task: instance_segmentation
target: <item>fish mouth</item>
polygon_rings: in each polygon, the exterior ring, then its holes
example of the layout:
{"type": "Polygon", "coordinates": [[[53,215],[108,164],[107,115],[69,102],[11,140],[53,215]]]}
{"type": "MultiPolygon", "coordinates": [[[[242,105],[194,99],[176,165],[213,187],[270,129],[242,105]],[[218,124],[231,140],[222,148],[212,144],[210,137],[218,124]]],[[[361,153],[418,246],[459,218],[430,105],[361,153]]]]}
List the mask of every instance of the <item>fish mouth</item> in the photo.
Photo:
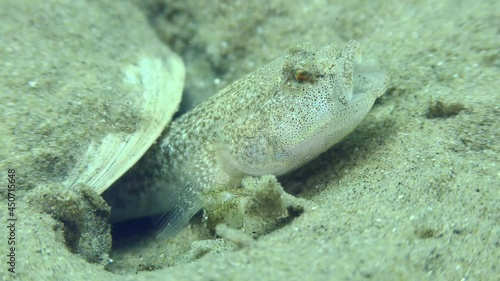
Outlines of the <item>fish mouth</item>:
{"type": "Polygon", "coordinates": [[[353,91],[352,102],[369,96],[374,99],[375,99],[383,95],[386,89],[387,79],[385,74],[381,71],[377,64],[374,60],[362,61],[360,57],[359,59],[355,60],[354,66],[353,85],[353,91]]]}
{"type": "Polygon", "coordinates": [[[372,59],[367,60],[363,59],[361,49],[358,42],[353,41],[345,47],[342,53],[346,58],[345,63],[337,71],[342,74],[340,79],[337,82],[341,91],[338,95],[340,103],[345,106],[351,106],[355,103],[363,102],[364,103],[374,102],[375,99],[383,95],[386,89],[386,76],[380,69],[376,61],[372,59]]]}

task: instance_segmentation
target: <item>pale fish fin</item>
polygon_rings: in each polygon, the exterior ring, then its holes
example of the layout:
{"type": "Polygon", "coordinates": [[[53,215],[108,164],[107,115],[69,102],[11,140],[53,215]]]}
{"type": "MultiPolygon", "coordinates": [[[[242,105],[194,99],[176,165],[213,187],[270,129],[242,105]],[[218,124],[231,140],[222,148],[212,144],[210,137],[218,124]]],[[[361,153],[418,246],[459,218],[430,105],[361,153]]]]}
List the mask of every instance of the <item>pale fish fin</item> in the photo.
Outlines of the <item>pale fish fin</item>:
{"type": "Polygon", "coordinates": [[[174,236],[177,232],[187,225],[189,221],[202,207],[202,189],[198,181],[194,181],[191,179],[196,178],[196,174],[192,175],[187,175],[183,172],[176,175],[179,177],[169,184],[173,184],[174,188],[170,188],[165,202],[166,206],[171,206],[168,211],[157,216],[156,223],[158,230],[157,237],[166,238],[174,236]]]}
{"type": "Polygon", "coordinates": [[[153,220],[154,225],[157,227],[157,231],[156,238],[168,238],[172,237],[177,234],[180,230],[186,226],[191,218],[197,213],[200,208],[193,206],[177,206],[170,211],[154,217],[153,220]]]}

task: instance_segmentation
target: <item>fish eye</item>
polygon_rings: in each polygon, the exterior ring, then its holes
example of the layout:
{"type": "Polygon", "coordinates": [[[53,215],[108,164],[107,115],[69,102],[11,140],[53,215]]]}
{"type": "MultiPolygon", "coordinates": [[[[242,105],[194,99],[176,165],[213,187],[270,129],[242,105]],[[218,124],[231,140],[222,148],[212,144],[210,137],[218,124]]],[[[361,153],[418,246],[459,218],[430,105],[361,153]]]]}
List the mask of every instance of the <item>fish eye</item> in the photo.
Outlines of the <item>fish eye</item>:
{"type": "Polygon", "coordinates": [[[294,77],[294,78],[297,82],[302,83],[303,83],[309,80],[310,76],[310,74],[307,70],[303,69],[297,69],[293,71],[294,77]]]}

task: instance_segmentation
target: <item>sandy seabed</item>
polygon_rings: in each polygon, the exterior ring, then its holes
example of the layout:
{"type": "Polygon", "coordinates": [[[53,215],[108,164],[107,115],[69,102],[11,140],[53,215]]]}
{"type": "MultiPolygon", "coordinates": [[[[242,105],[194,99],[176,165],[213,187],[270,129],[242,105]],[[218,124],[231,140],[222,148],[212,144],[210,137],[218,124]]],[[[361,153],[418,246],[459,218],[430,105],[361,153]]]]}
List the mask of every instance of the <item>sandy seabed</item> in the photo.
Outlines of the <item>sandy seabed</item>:
{"type": "Polygon", "coordinates": [[[0,167],[4,177],[9,178],[8,169],[15,169],[16,189],[9,192],[4,184],[0,189],[4,199],[15,193],[16,209],[8,209],[8,199],[0,207],[1,266],[0,280],[409,280],[500,280],[500,181],[499,177],[500,101],[500,22],[498,1],[345,1],[226,1],[222,2],[153,0],[143,1],[7,1],[0,2],[0,99],[1,132],[0,167]],[[62,190],[61,182],[92,139],[98,139],[108,131],[126,132],[134,129],[137,113],[125,102],[127,89],[122,89],[120,67],[136,55],[162,53],[166,45],[183,58],[187,72],[182,110],[187,110],[239,77],[285,52],[286,48],[305,42],[318,43],[336,42],[343,44],[351,39],[360,40],[364,57],[375,58],[390,78],[389,89],[377,102],[365,121],[343,141],[306,166],[280,180],[284,189],[314,206],[289,223],[262,236],[254,243],[238,249],[213,248],[187,259],[185,254],[201,235],[196,226],[189,227],[169,241],[145,239],[138,235],[128,241],[128,247],[116,243],[108,258],[105,253],[112,243],[91,228],[71,227],[67,217],[75,217],[104,232],[109,231],[96,216],[77,216],[89,206],[80,202],[82,196],[90,200],[96,209],[106,212],[106,206],[84,189],[62,190]],[[63,201],[77,209],[66,208],[64,214],[55,212],[63,201]],[[68,242],[83,240],[92,247],[88,249],[68,242]],[[14,252],[8,243],[16,241],[14,252]],[[101,262],[88,262],[93,256],[101,262]],[[161,251],[170,249],[168,256],[161,251]]]}

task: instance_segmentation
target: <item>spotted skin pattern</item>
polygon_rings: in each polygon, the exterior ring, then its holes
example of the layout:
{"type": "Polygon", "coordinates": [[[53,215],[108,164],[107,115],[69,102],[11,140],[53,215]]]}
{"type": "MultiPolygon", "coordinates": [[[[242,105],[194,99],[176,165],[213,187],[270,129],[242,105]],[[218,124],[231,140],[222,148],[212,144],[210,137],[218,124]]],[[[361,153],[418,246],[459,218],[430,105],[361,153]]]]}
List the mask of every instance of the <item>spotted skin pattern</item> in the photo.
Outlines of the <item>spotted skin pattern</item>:
{"type": "Polygon", "coordinates": [[[140,192],[131,195],[125,190],[121,193],[123,197],[111,213],[115,220],[121,220],[167,212],[162,223],[163,235],[171,235],[185,225],[188,221],[203,205],[203,194],[215,189],[237,187],[245,175],[257,176],[266,174],[283,175],[305,164],[335,144],[354,129],[365,117],[378,97],[386,91],[386,77],[376,67],[362,62],[358,43],[352,40],[343,49],[331,44],[319,46],[305,45],[290,49],[287,54],[277,59],[234,82],[194,109],[172,122],[162,137],[139,164],[149,171],[143,174],[140,192]]]}

